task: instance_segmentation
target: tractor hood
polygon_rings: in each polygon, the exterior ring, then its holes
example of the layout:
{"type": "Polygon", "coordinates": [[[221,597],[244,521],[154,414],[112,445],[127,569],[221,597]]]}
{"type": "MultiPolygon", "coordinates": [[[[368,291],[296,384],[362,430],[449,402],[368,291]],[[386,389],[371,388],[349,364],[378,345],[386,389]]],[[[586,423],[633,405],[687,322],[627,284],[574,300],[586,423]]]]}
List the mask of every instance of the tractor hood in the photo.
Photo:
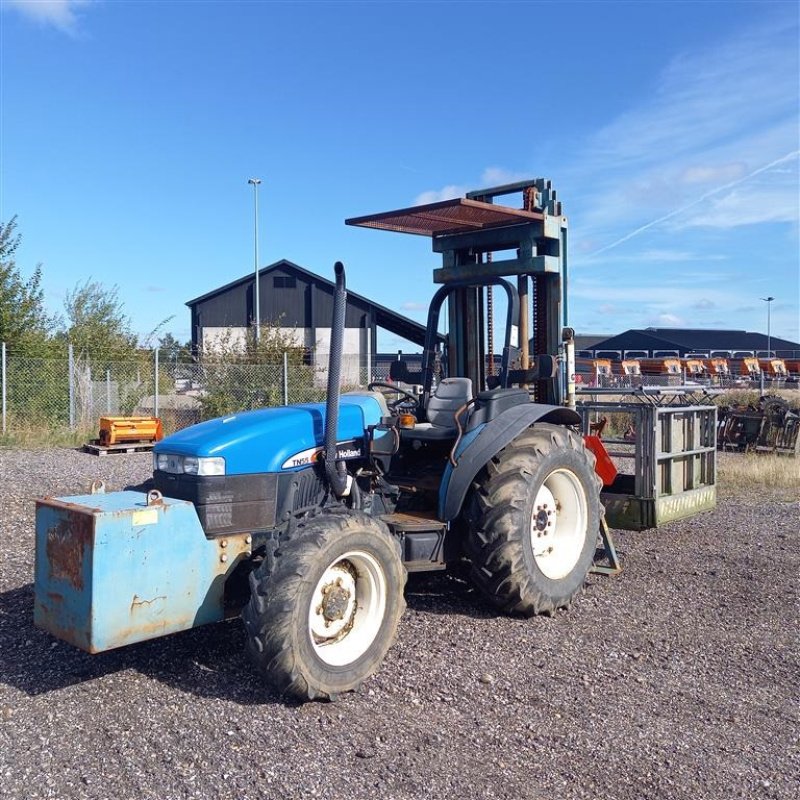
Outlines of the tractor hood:
{"type": "MultiPolygon", "coordinates": [[[[323,446],[326,412],[324,403],[310,403],[291,406],[249,411],[207,421],[182,430],[164,439],[154,447],[154,452],[199,457],[224,457],[226,475],[274,472],[307,466],[313,454],[305,452],[323,446]]],[[[363,437],[368,426],[378,424],[386,411],[381,397],[375,393],[342,395],[336,439],[340,443],[363,437]]]]}

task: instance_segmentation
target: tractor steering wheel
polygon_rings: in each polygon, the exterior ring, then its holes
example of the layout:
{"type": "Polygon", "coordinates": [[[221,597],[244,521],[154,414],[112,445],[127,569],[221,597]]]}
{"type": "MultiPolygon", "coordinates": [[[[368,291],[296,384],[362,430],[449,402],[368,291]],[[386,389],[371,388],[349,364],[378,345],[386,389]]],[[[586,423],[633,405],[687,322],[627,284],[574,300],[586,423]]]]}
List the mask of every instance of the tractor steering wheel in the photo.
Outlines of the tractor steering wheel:
{"type": "Polygon", "coordinates": [[[370,391],[374,391],[378,388],[385,388],[403,396],[392,402],[387,402],[388,409],[394,411],[403,404],[407,402],[413,403],[414,407],[418,407],[419,403],[418,398],[414,395],[407,391],[399,388],[396,385],[380,381],[370,382],[366,388],[370,391]]]}

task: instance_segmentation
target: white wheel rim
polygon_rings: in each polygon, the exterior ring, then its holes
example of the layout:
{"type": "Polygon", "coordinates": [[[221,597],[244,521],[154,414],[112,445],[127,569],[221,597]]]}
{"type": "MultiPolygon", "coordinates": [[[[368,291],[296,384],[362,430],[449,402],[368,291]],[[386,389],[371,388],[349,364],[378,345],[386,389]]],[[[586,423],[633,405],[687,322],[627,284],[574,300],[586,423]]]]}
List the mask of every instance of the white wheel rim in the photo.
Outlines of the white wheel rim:
{"type": "Polygon", "coordinates": [[[530,527],[532,549],[537,566],[548,579],[557,580],[567,576],[578,562],[585,542],[588,513],[588,504],[582,484],[574,473],[566,469],[559,469],[549,474],[542,483],[534,499],[530,527]]]}
{"type": "Polygon", "coordinates": [[[311,600],[308,616],[308,632],[316,654],[326,663],[332,666],[344,666],[353,662],[365,653],[376,638],[384,618],[386,607],[387,582],[383,568],[372,555],[364,551],[356,550],[344,554],[329,565],[316,585],[311,600]]]}

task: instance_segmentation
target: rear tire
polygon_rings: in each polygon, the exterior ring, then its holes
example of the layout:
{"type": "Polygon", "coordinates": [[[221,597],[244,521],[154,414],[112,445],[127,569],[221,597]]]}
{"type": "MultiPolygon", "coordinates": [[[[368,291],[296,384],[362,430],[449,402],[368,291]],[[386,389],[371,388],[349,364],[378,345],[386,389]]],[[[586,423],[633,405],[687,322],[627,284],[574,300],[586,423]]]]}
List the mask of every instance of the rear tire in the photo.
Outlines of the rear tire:
{"type": "Polygon", "coordinates": [[[251,597],[242,614],[248,634],[247,649],[257,668],[269,685],[297,701],[334,699],[340,693],[353,690],[378,669],[395,636],[405,605],[403,591],[407,575],[401,560],[399,543],[381,523],[361,513],[323,513],[300,525],[291,540],[280,545],[271,568],[265,564],[250,576],[251,597]]]}
{"type": "Polygon", "coordinates": [[[469,527],[466,542],[472,564],[471,579],[478,589],[496,606],[507,613],[524,616],[553,613],[557,608],[568,607],[582,588],[593,561],[600,523],[600,479],[594,471],[595,456],[586,449],[580,436],[567,428],[540,422],[526,431],[494,457],[478,475],[465,508],[465,516],[469,527]]]}

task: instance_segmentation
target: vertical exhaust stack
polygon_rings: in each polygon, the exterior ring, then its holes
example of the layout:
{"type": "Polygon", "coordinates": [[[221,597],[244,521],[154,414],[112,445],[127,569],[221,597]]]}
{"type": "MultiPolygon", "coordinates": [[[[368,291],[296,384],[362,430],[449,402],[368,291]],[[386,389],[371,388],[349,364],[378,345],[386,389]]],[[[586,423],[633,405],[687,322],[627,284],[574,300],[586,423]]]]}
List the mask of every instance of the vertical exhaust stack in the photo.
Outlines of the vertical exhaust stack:
{"type": "Polygon", "coordinates": [[[337,462],[337,435],[339,411],[340,385],[346,302],[346,281],[344,265],[338,261],[334,265],[335,285],[328,371],[325,435],[325,471],[330,488],[339,497],[348,495],[352,482],[352,477],[348,475],[342,461],[337,462]]]}

